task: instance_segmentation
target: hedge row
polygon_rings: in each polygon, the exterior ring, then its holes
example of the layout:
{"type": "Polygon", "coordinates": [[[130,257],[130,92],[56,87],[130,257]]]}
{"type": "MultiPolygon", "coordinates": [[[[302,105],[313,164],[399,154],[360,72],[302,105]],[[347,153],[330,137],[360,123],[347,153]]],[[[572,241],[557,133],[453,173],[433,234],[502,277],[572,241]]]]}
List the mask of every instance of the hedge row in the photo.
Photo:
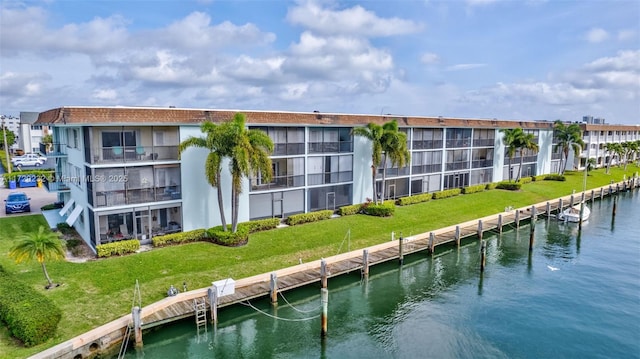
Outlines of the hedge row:
{"type": "Polygon", "coordinates": [[[463,188],[462,191],[463,194],[469,194],[473,193],[482,192],[486,189],[486,185],[485,184],[482,184],[478,185],[474,185],[466,187],[463,188]]]}
{"type": "Polygon", "coordinates": [[[544,180],[557,181],[566,181],[566,177],[564,175],[556,174],[551,174],[544,176],[544,180]]]}
{"type": "Polygon", "coordinates": [[[21,282],[8,273],[0,266],[0,321],[6,323],[11,335],[20,340],[28,347],[42,343],[53,337],[55,333],[62,315],[60,310],[50,299],[23,282],[21,282]]]}
{"type": "Polygon", "coordinates": [[[249,233],[253,233],[261,231],[269,230],[277,228],[280,223],[280,218],[266,218],[268,219],[255,220],[239,224],[239,226],[244,226],[248,227],[249,233]]]}
{"type": "Polygon", "coordinates": [[[496,188],[498,184],[499,183],[493,182],[491,183],[487,183],[485,188],[487,189],[485,190],[491,190],[496,189],[496,188]]]}
{"type": "Polygon", "coordinates": [[[363,205],[361,204],[353,204],[355,205],[351,205],[340,207],[338,211],[338,214],[342,216],[358,214],[361,210],[363,205]]]}
{"type": "Polygon", "coordinates": [[[181,244],[190,242],[201,241],[205,236],[205,229],[197,229],[189,231],[169,234],[158,236],[154,236],[152,239],[152,243],[154,247],[159,247],[177,244],[181,244]]]}
{"type": "Polygon", "coordinates": [[[98,245],[96,246],[97,256],[101,258],[102,257],[109,257],[115,255],[122,255],[135,252],[140,249],[140,244],[139,240],[135,239],[125,240],[104,244],[98,245]]]}
{"type": "Polygon", "coordinates": [[[333,215],[333,211],[329,210],[322,210],[320,211],[312,212],[292,215],[287,218],[286,223],[291,226],[306,223],[313,222],[321,220],[328,219],[333,215]]]}
{"type": "Polygon", "coordinates": [[[413,204],[430,201],[433,197],[433,193],[422,193],[424,194],[412,195],[414,196],[403,197],[399,198],[396,202],[398,205],[403,206],[413,204]]]}
{"type": "Polygon", "coordinates": [[[524,184],[531,183],[533,181],[532,177],[522,177],[521,179],[520,177],[519,183],[524,184]]]}
{"type": "Polygon", "coordinates": [[[506,181],[498,183],[498,184],[496,188],[500,189],[509,190],[520,190],[522,185],[522,183],[518,182],[509,182],[506,181]]]}
{"type": "Polygon", "coordinates": [[[52,170],[27,170],[23,171],[13,171],[10,173],[5,172],[2,177],[4,182],[5,188],[9,188],[9,181],[14,181],[18,182],[19,176],[28,176],[35,180],[39,179],[43,179],[52,182],[55,180],[55,172],[52,170]]]}
{"type": "Polygon", "coordinates": [[[437,192],[433,192],[433,199],[441,199],[456,196],[460,194],[461,194],[462,190],[459,188],[453,188],[455,189],[450,189],[437,192]]]}
{"type": "Polygon", "coordinates": [[[368,215],[383,217],[387,217],[393,215],[395,211],[395,205],[393,201],[386,201],[377,205],[372,203],[363,208],[364,213],[368,215]]]}

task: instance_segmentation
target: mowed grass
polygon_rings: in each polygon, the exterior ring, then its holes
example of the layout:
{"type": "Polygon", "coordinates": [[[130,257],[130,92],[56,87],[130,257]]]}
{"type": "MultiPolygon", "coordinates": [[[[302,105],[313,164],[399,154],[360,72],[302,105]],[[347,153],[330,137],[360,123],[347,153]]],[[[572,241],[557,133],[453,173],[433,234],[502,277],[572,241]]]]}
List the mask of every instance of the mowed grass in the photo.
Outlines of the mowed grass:
{"type": "MultiPolygon", "coordinates": [[[[507,206],[522,207],[582,190],[583,173],[567,173],[567,182],[543,181],[526,184],[519,192],[493,190],[397,208],[394,217],[382,218],[360,215],[349,216],[313,223],[252,234],[247,246],[232,248],[206,243],[195,243],[158,249],[126,256],[75,263],[60,261],[47,263],[47,268],[53,280],[63,285],[52,290],[44,290],[45,280],[40,266],[37,262],[17,264],[8,257],[9,248],[13,245],[17,234],[34,230],[47,223],[41,215],[0,218],[0,264],[17,277],[53,300],[64,312],[56,337],[44,344],[31,348],[24,348],[10,338],[6,327],[0,326],[0,358],[22,358],[38,352],[129,313],[132,306],[135,281],[140,283],[143,307],[163,298],[171,283],[181,290],[183,281],[191,289],[209,286],[212,281],[229,277],[237,279],[298,264],[300,260],[307,262],[388,241],[392,231],[405,236],[421,233],[500,212],[507,206]]],[[[640,169],[630,165],[626,171],[621,168],[611,168],[611,174],[605,174],[603,169],[592,171],[588,177],[587,188],[598,187],[631,176],[640,169]]]]}

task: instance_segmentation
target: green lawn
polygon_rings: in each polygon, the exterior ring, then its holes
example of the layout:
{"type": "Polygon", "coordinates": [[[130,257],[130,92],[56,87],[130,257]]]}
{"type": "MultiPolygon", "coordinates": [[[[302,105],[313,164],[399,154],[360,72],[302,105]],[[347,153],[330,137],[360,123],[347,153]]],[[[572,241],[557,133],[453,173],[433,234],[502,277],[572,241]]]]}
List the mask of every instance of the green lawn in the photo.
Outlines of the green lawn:
{"type": "MultiPolygon", "coordinates": [[[[397,208],[396,213],[391,219],[357,215],[253,234],[247,246],[232,248],[208,243],[199,243],[163,248],[127,256],[91,261],[85,263],[55,262],[48,263],[47,268],[53,280],[63,285],[50,291],[44,290],[45,280],[40,266],[36,263],[15,264],[7,255],[17,232],[35,230],[40,225],[47,225],[41,215],[0,218],[0,264],[24,281],[54,300],[64,313],[56,337],[45,344],[28,349],[20,347],[8,336],[6,328],[0,326],[0,358],[26,357],[126,314],[131,311],[135,281],[139,280],[144,306],[163,298],[169,285],[173,284],[181,290],[183,281],[192,289],[208,286],[212,281],[229,277],[237,279],[298,264],[300,259],[306,262],[348,251],[347,246],[352,250],[388,241],[392,231],[408,236],[470,220],[503,211],[506,206],[520,207],[581,191],[584,176],[580,173],[567,173],[567,182],[542,181],[526,184],[520,192],[496,190],[460,196],[397,208]],[[350,241],[345,241],[349,232],[350,241]]],[[[605,174],[603,169],[593,171],[588,178],[587,188],[598,187],[631,176],[640,169],[630,165],[626,171],[621,168],[611,168],[611,174],[605,174]]]]}

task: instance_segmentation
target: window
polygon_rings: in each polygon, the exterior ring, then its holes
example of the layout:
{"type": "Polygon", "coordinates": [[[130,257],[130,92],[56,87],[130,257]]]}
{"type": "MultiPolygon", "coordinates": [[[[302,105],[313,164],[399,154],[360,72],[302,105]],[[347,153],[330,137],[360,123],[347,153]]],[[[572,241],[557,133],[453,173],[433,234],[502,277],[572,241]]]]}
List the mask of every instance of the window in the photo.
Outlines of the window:
{"type": "Polygon", "coordinates": [[[300,127],[270,127],[263,126],[259,127],[251,127],[251,129],[260,130],[266,132],[269,136],[274,144],[273,156],[291,155],[297,155],[304,154],[304,128],[300,127]]]}
{"type": "Polygon", "coordinates": [[[478,149],[474,149],[472,155],[472,168],[491,167],[493,166],[493,155],[494,151],[493,148],[480,148],[478,149]]]}
{"type": "Polygon", "coordinates": [[[469,147],[471,144],[471,129],[461,128],[447,128],[446,131],[446,148],[463,147],[469,147]]]}
{"type": "Polygon", "coordinates": [[[493,146],[495,138],[495,130],[491,129],[473,129],[473,146],[493,146]]]}
{"type": "Polygon", "coordinates": [[[447,158],[446,163],[446,171],[465,169],[469,168],[469,150],[448,150],[446,153],[447,158]]]}
{"type": "Polygon", "coordinates": [[[304,158],[300,157],[295,158],[278,158],[272,159],[272,166],[273,174],[270,182],[264,182],[260,174],[251,178],[252,191],[255,190],[266,190],[276,188],[298,187],[304,185],[304,158]]]}
{"type": "Polygon", "coordinates": [[[442,151],[427,151],[423,152],[414,152],[412,155],[412,173],[416,174],[423,173],[427,173],[440,172],[442,169],[442,151]]]}
{"type": "Polygon", "coordinates": [[[350,128],[309,128],[309,153],[345,152],[353,152],[353,142],[350,128]]]}
{"type": "Polygon", "coordinates": [[[353,160],[352,155],[345,155],[337,156],[330,156],[308,157],[308,185],[316,185],[330,183],[345,182],[352,181],[352,175],[353,160]]]}
{"type": "Polygon", "coordinates": [[[415,128],[413,131],[413,149],[433,149],[442,148],[443,140],[443,129],[423,129],[415,128]]]}

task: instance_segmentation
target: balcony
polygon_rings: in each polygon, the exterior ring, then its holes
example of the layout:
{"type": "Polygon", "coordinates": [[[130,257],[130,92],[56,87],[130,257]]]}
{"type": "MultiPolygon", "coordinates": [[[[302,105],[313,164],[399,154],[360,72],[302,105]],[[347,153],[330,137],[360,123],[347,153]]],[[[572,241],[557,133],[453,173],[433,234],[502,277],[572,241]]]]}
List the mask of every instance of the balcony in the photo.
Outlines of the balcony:
{"type": "Polygon", "coordinates": [[[473,160],[472,163],[472,168],[480,168],[493,167],[493,160],[491,159],[482,159],[478,160],[473,160]]]}
{"type": "Polygon", "coordinates": [[[66,151],[67,147],[66,144],[60,143],[48,143],[50,144],[43,143],[39,143],[39,152],[43,155],[49,157],[66,157],[67,155],[66,151]]]}
{"type": "Polygon", "coordinates": [[[181,199],[181,186],[169,186],[167,187],[160,187],[137,189],[102,191],[97,191],[95,194],[95,207],[106,207],[122,205],[156,202],[181,199]]]}
{"type": "Polygon", "coordinates": [[[277,176],[273,177],[271,183],[260,184],[256,184],[256,178],[252,179],[252,186],[251,191],[262,191],[266,190],[286,188],[299,187],[304,185],[304,175],[292,175],[288,176],[277,176]]]}
{"type": "Polygon", "coordinates": [[[49,193],[50,192],[66,192],[71,191],[69,187],[65,182],[61,181],[49,181],[45,176],[42,180],[42,183],[49,193]]]}
{"type": "Polygon", "coordinates": [[[152,161],[169,161],[178,160],[178,146],[114,146],[110,147],[98,147],[92,149],[92,164],[102,164],[123,163],[152,161]]]}

